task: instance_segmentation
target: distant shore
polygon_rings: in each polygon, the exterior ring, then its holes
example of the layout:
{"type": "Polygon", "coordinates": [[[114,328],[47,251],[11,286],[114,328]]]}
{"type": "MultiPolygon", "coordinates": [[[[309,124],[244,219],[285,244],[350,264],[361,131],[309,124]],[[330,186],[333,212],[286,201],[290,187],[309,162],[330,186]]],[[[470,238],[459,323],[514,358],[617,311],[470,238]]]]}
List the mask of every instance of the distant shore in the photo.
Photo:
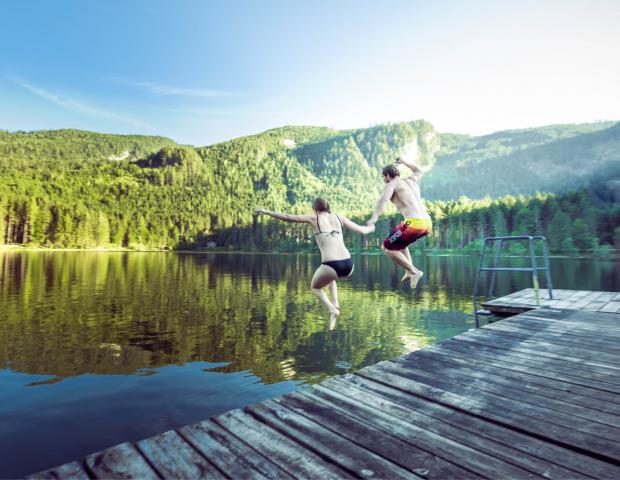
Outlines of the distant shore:
{"type": "MultiPolygon", "coordinates": [[[[193,249],[189,250],[160,249],[148,248],[141,249],[117,247],[109,248],[104,247],[92,248],[64,248],[34,247],[19,245],[0,245],[0,253],[8,251],[25,252],[31,251],[36,252],[73,252],[96,253],[177,253],[192,254],[215,253],[256,254],[277,254],[281,255],[302,254],[318,254],[318,251],[268,251],[236,250],[224,248],[193,249]]],[[[601,259],[620,260],[620,252],[613,252],[609,255],[575,254],[576,255],[558,254],[550,254],[548,258],[584,258],[601,259]]],[[[457,256],[480,257],[480,252],[466,252],[446,249],[444,250],[428,250],[422,254],[429,256],[457,256]]],[[[351,249],[352,255],[365,255],[369,256],[384,255],[379,249],[369,249],[362,252],[351,249]]],[[[503,255],[503,257],[524,257],[527,255],[503,255]]],[[[417,251],[413,254],[419,254],[417,251]]]]}

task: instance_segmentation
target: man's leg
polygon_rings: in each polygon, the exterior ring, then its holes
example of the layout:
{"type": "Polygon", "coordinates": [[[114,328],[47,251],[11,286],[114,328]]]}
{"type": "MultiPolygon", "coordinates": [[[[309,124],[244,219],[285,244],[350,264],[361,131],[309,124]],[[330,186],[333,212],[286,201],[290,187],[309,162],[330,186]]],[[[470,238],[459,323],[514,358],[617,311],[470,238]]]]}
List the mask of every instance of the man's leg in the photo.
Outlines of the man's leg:
{"type": "MultiPolygon", "coordinates": [[[[403,251],[409,262],[420,276],[424,275],[423,274],[422,270],[417,269],[413,263],[409,248],[410,247],[406,247],[403,251]]],[[[410,274],[407,271],[401,280],[402,281],[403,281],[408,278],[410,278],[410,274]]]]}
{"type": "Polygon", "coordinates": [[[383,251],[397,264],[405,269],[407,273],[412,274],[416,274],[417,270],[411,263],[403,251],[404,250],[390,250],[382,246],[383,251]]]}
{"type": "Polygon", "coordinates": [[[390,250],[382,246],[382,248],[387,255],[396,263],[405,269],[406,273],[402,280],[409,278],[411,287],[414,288],[416,287],[419,280],[422,276],[422,272],[415,268],[411,262],[411,257],[409,252],[407,248],[400,250],[390,250]],[[407,253],[403,252],[407,251],[407,253]]]}

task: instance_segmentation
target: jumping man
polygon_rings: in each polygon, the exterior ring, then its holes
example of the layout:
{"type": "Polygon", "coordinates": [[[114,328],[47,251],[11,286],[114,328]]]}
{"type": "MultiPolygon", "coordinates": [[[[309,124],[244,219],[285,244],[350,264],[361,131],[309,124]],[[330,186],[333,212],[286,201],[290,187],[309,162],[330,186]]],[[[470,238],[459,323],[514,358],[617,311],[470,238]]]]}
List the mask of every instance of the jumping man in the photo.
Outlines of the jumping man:
{"type": "Polygon", "coordinates": [[[383,180],[385,184],[384,191],[377,204],[375,211],[366,224],[374,225],[390,200],[391,200],[405,219],[393,230],[389,234],[385,239],[382,246],[383,251],[397,264],[406,269],[402,281],[409,279],[411,287],[415,288],[423,273],[413,265],[408,246],[417,240],[431,233],[432,225],[430,217],[422,201],[419,183],[422,176],[422,170],[412,162],[399,157],[394,163],[383,168],[383,180]],[[400,178],[400,173],[396,165],[400,164],[405,165],[413,172],[408,178],[400,178]]]}

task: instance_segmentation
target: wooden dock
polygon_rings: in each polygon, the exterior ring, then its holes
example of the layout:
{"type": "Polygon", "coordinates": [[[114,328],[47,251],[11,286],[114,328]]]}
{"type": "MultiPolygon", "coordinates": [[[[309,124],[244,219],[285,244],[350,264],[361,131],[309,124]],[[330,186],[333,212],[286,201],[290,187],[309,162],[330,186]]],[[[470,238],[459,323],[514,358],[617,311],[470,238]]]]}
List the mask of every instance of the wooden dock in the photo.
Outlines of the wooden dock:
{"type": "Polygon", "coordinates": [[[134,443],[125,443],[91,455],[84,459],[33,475],[29,478],[225,478],[288,479],[292,478],[331,479],[358,478],[410,479],[539,478],[555,479],[620,478],[620,314],[547,308],[535,310],[482,327],[392,361],[386,361],[290,394],[134,443]]]}
{"type": "Polygon", "coordinates": [[[539,289],[539,296],[540,306],[536,302],[536,289],[528,288],[481,304],[483,308],[493,313],[500,314],[517,314],[543,307],[558,309],[571,309],[611,313],[620,313],[620,292],[609,292],[553,289],[553,299],[549,299],[548,290],[539,289]]]}

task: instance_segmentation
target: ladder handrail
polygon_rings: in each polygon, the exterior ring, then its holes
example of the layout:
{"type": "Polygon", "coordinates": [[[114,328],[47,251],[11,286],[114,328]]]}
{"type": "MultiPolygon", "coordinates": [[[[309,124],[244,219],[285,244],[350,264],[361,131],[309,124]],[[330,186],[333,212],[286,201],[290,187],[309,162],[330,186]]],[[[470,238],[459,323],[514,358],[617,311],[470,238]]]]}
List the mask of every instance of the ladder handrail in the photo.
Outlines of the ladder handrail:
{"type": "Polygon", "coordinates": [[[488,292],[488,297],[491,297],[495,286],[495,280],[496,272],[503,271],[522,271],[531,272],[533,287],[536,292],[536,304],[540,305],[540,300],[538,276],[538,271],[543,269],[546,273],[546,284],[549,294],[549,299],[553,299],[553,288],[551,280],[546,237],[542,236],[521,235],[517,236],[505,236],[485,237],[478,268],[475,279],[474,289],[472,297],[474,309],[474,313],[477,329],[479,326],[477,301],[479,286],[480,272],[485,271],[492,271],[491,281],[488,292]],[[498,267],[501,249],[504,241],[527,240],[529,249],[530,267],[498,267]],[[491,245],[496,241],[500,241],[495,253],[493,267],[483,267],[487,245],[491,245]],[[539,268],[536,263],[535,244],[536,239],[542,243],[544,266],[539,268]]]}

